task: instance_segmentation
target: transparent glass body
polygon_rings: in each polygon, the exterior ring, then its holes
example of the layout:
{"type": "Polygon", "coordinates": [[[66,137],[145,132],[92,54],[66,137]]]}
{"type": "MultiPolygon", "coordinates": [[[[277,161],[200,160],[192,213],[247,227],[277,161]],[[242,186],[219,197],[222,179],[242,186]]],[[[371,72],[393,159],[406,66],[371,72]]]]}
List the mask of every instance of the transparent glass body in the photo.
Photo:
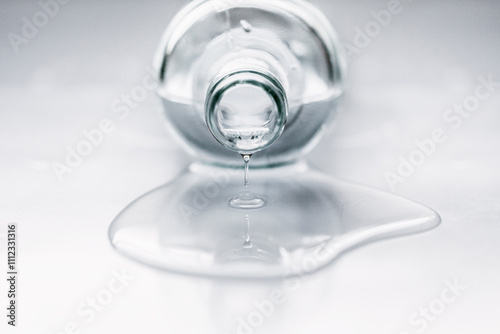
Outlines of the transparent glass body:
{"type": "Polygon", "coordinates": [[[335,33],[321,12],[307,2],[294,0],[211,0],[193,2],[178,14],[167,30],[158,50],[155,61],[159,75],[161,96],[169,126],[186,147],[197,159],[214,164],[227,165],[241,164],[241,158],[233,153],[250,154],[258,152],[252,159],[252,166],[276,165],[291,162],[304,155],[327,129],[333,118],[338,100],[343,93],[342,80],[345,63],[335,33]]]}

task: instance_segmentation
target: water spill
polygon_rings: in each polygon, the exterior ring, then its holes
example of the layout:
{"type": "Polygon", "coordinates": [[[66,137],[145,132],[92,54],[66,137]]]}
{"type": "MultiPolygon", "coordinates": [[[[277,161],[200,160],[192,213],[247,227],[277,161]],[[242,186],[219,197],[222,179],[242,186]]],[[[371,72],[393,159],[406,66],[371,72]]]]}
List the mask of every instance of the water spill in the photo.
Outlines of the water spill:
{"type": "Polygon", "coordinates": [[[109,231],[111,244],[122,253],[141,262],[154,267],[186,274],[246,278],[280,277],[314,271],[308,266],[301,266],[314,258],[315,270],[321,268],[348,250],[380,239],[418,233],[429,230],[439,225],[440,217],[436,212],[422,205],[389,193],[337,180],[301,164],[264,169],[256,169],[252,174],[250,185],[236,197],[234,195],[242,191],[241,179],[232,180],[220,176],[214,192],[214,175],[226,175],[224,169],[197,163],[173,182],[158,188],[142,196],[125,208],[114,220],[109,231]],[[251,193],[259,194],[264,200],[251,193]]]}

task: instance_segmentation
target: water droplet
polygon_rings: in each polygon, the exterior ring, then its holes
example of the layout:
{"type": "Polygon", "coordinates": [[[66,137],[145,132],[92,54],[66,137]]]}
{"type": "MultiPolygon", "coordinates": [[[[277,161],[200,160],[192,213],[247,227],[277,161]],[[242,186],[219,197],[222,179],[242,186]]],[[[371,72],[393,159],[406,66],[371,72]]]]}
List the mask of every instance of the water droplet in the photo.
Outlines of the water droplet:
{"type": "Polygon", "coordinates": [[[235,209],[246,210],[253,210],[258,209],[263,207],[267,204],[266,200],[260,198],[253,194],[249,192],[243,192],[228,201],[229,206],[235,209]]]}
{"type": "MultiPolygon", "coordinates": [[[[268,203],[263,199],[251,193],[252,192],[245,191],[233,198],[228,201],[229,206],[235,209],[246,210],[253,210],[258,209],[263,207],[268,203]]],[[[243,159],[245,164],[244,171],[244,185],[245,189],[249,187],[249,170],[250,160],[252,155],[242,154],[243,159]]]]}
{"type": "Polygon", "coordinates": [[[252,26],[249,22],[245,20],[241,20],[240,23],[241,27],[245,30],[244,31],[248,33],[252,31],[253,27],[252,26]]]}

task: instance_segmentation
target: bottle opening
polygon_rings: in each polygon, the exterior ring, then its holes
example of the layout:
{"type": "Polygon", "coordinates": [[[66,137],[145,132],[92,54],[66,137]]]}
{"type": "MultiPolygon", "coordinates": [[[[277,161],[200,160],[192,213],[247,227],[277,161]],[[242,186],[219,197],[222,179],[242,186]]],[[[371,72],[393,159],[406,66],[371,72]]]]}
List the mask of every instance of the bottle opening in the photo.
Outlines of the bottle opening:
{"type": "Polygon", "coordinates": [[[241,154],[252,154],[268,147],[277,140],[283,131],[286,122],[288,106],[284,90],[278,80],[266,74],[248,71],[243,71],[231,74],[219,80],[209,89],[206,106],[206,119],[208,127],[215,138],[225,147],[241,154]]]}

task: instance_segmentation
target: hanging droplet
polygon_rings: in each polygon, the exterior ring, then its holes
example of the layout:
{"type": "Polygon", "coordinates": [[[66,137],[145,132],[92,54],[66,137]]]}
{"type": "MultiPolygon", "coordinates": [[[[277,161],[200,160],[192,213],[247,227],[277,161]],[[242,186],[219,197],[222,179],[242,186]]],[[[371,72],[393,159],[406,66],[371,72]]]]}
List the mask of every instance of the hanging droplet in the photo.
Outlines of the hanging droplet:
{"type": "Polygon", "coordinates": [[[252,155],[242,155],[244,160],[244,187],[247,188],[249,184],[249,180],[248,176],[249,172],[249,167],[251,156],[252,155]]]}
{"type": "Polygon", "coordinates": [[[249,167],[250,163],[251,155],[242,155],[245,164],[244,171],[244,183],[245,191],[241,193],[237,196],[233,198],[228,201],[229,206],[235,209],[250,210],[258,209],[263,207],[268,203],[263,199],[246,190],[249,186],[249,167]]]}

